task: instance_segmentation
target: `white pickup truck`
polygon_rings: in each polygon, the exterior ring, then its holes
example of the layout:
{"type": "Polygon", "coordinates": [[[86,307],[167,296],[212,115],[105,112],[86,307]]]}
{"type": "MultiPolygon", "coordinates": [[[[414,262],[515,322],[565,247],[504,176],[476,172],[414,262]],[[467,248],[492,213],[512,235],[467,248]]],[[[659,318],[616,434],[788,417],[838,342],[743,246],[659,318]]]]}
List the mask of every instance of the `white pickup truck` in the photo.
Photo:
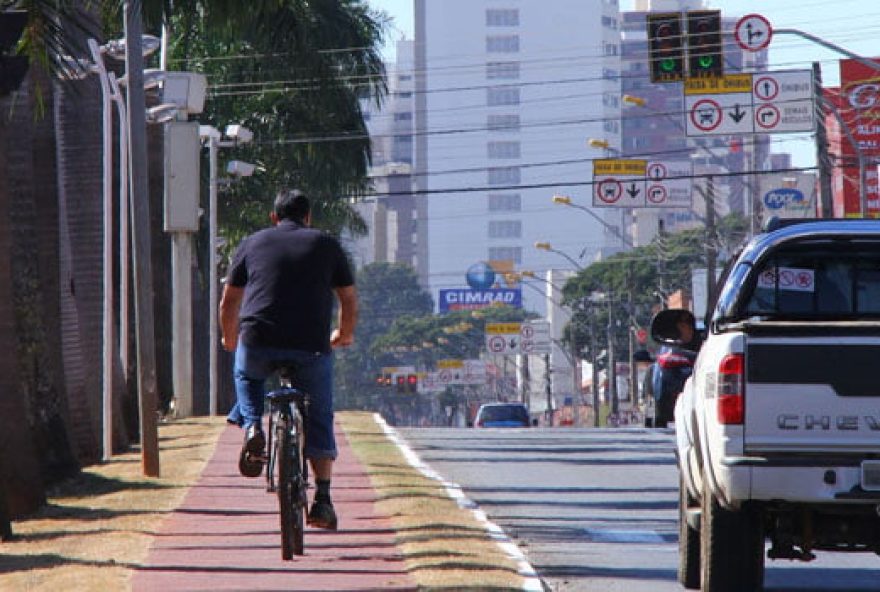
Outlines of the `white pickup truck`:
{"type": "MultiPolygon", "coordinates": [[[[713,591],[750,592],[762,590],[765,558],[812,561],[814,550],[880,552],[880,221],[852,220],[821,220],[785,224],[756,236],[725,269],[693,372],[675,406],[676,451],[680,470],[679,539],[679,580],[686,588],[713,591]]],[[[655,317],[651,331],[656,341],[673,345],[678,338],[673,319],[680,311],[663,311],[655,317]]]]}

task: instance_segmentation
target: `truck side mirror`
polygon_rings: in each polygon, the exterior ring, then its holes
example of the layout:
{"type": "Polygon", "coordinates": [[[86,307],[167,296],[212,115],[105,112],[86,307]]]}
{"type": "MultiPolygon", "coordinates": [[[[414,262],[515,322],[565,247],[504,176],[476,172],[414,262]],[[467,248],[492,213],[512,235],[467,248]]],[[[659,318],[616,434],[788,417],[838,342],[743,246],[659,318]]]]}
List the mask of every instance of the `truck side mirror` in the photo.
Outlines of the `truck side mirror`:
{"type": "Polygon", "coordinates": [[[651,337],[656,342],[668,345],[681,345],[685,343],[678,329],[678,323],[683,320],[695,327],[696,324],[694,315],[689,311],[685,309],[667,309],[657,313],[651,321],[651,337]]]}

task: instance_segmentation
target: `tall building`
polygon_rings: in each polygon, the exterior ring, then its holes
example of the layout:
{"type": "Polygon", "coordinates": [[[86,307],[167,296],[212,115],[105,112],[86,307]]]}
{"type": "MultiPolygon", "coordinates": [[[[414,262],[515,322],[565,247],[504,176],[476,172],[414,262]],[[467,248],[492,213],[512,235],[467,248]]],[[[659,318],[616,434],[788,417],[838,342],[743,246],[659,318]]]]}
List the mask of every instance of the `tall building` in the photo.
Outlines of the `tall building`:
{"type": "MultiPolygon", "coordinates": [[[[706,175],[717,175],[713,187],[716,214],[723,215],[732,211],[748,214],[758,200],[759,183],[743,172],[763,169],[769,155],[769,136],[759,134],[748,136],[708,136],[689,139],[685,134],[685,107],[682,83],[650,83],[648,63],[647,14],[651,12],[683,12],[707,9],[704,0],[636,0],[635,10],[621,14],[621,49],[622,59],[621,88],[624,96],[641,99],[640,104],[627,100],[622,110],[621,152],[628,157],[648,156],[653,159],[691,160],[695,177],[692,209],[640,209],[635,211],[631,229],[635,244],[644,245],[651,241],[661,225],[667,230],[702,225],[707,207],[702,196],[707,184],[706,175]]],[[[745,52],[728,35],[724,39],[723,49],[725,74],[767,70],[767,51],[745,52]]],[[[739,15],[722,15],[722,31],[731,32],[739,15]]]]}
{"type": "Polygon", "coordinates": [[[374,195],[355,207],[368,223],[369,235],[349,242],[348,246],[358,266],[374,262],[406,263],[419,270],[426,258],[426,246],[419,232],[419,220],[424,218],[426,207],[425,201],[413,195],[413,170],[414,86],[413,41],[402,40],[396,44],[397,62],[387,65],[388,93],[380,108],[371,97],[361,102],[371,139],[372,161],[370,176],[374,185],[374,195]]]}
{"type": "MultiPolygon", "coordinates": [[[[417,221],[420,236],[427,236],[427,261],[419,261],[419,273],[435,297],[440,289],[464,287],[466,269],[478,261],[492,261],[497,267],[542,272],[552,269],[573,269],[623,247],[615,232],[620,223],[619,212],[595,210],[594,215],[552,202],[553,194],[568,194],[574,204],[591,210],[591,159],[598,155],[586,143],[593,137],[619,146],[618,0],[547,0],[539,3],[516,0],[415,0],[415,185],[420,203],[427,204],[426,217],[417,221]],[[550,242],[553,251],[535,249],[535,242],[550,242]]],[[[527,289],[523,293],[524,307],[544,314],[547,299],[527,289]]]]}

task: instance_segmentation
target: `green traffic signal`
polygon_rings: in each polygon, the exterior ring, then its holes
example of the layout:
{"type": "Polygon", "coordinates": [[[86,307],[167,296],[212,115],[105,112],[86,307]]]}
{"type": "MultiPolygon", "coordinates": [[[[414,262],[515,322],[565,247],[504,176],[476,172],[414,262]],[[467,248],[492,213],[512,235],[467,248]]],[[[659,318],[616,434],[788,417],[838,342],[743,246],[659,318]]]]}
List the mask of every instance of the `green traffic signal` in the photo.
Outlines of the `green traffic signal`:
{"type": "Polygon", "coordinates": [[[723,76],[723,63],[722,22],[720,11],[712,10],[698,10],[687,12],[687,47],[689,75],[693,77],[716,77],[723,76]]]}
{"type": "Polygon", "coordinates": [[[715,59],[710,56],[702,56],[698,58],[698,63],[700,68],[707,69],[712,67],[715,63],[715,59]]]}
{"type": "Polygon", "coordinates": [[[664,59],[660,61],[660,68],[665,72],[673,72],[676,66],[675,60],[671,59],[664,59]]]}

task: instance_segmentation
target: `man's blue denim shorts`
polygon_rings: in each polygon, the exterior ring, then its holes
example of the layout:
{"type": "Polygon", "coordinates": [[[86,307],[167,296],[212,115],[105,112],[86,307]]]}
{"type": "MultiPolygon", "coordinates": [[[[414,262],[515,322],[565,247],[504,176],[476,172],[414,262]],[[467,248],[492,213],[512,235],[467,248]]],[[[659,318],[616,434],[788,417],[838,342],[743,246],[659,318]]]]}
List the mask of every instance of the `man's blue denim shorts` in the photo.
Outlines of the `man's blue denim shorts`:
{"type": "Polygon", "coordinates": [[[245,427],[262,421],[264,411],[265,381],[272,374],[279,363],[288,363],[296,368],[292,386],[309,394],[308,422],[306,426],[306,457],[313,459],[336,458],[337,451],[333,427],[334,416],[332,391],[333,369],[333,353],[309,352],[295,350],[246,346],[239,343],[235,355],[234,377],[237,400],[227,418],[229,422],[245,427]]]}

